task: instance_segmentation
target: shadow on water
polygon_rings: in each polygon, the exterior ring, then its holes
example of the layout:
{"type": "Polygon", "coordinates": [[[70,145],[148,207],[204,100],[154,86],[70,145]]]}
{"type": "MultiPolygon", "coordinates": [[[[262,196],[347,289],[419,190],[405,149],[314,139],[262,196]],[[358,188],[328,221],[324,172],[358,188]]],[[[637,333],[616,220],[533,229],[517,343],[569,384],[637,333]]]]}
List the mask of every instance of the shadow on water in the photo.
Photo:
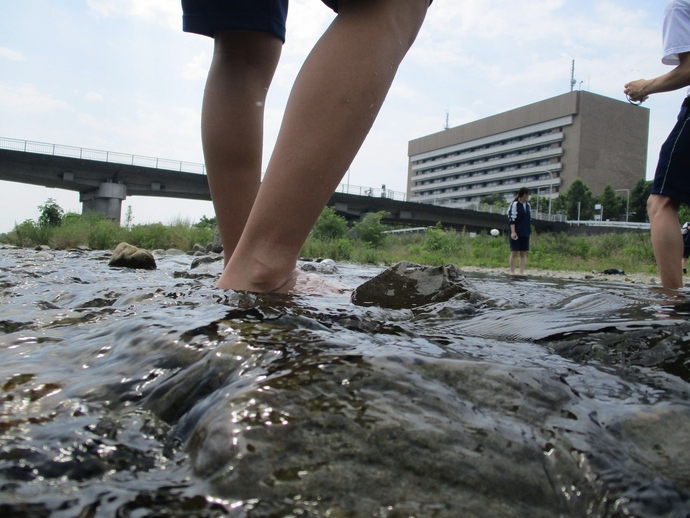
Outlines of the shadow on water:
{"type": "MultiPolygon", "coordinates": [[[[440,516],[687,516],[690,511],[689,303],[682,297],[672,301],[644,286],[524,278],[516,281],[489,275],[467,276],[483,301],[475,304],[459,299],[406,311],[353,306],[346,295],[289,297],[224,293],[211,288],[219,265],[189,271],[190,257],[159,257],[159,270],[143,272],[106,268],[107,256],[97,252],[0,251],[0,516],[440,516]]],[[[339,265],[338,281],[353,287],[380,272],[378,268],[339,265]]]]}

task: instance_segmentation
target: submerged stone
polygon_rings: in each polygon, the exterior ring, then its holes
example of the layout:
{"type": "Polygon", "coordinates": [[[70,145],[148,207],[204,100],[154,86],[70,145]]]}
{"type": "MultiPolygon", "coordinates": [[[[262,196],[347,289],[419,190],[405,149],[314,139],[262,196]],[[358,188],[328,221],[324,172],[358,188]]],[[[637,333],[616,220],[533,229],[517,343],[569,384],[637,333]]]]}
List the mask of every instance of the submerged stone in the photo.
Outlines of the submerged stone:
{"type": "Polygon", "coordinates": [[[469,295],[474,293],[464,275],[456,266],[451,264],[437,267],[420,265],[406,261],[402,261],[394,265],[375,277],[356,288],[353,293],[351,299],[354,304],[361,306],[376,306],[393,309],[408,309],[431,303],[436,303],[448,300],[458,295],[469,295]]]}
{"type": "Polygon", "coordinates": [[[156,262],[151,252],[123,242],[118,245],[114,251],[108,265],[112,267],[126,267],[136,269],[145,269],[152,270],[156,269],[156,262]]]}
{"type": "Polygon", "coordinates": [[[218,254],[212,254],[208,255],[200,256],[193,260],[191,264],[190,269],[194,269],[199,267],[205,264],[209,264],[223,260],[223,256],[218,254]]]}

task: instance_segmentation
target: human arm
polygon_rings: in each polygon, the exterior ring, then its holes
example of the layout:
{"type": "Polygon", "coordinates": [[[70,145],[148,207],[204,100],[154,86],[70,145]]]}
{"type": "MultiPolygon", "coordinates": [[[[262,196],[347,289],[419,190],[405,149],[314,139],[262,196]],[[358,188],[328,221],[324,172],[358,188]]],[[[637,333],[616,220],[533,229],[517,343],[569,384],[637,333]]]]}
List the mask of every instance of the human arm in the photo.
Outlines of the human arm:
{"type": "Polygon", "coordinates": [[[516,231],[516,227],[518,215],[517,201],[512,201],[509,206],[508,211],[508,219],[511,239],[517,239],[518,237],[516,231]]]}
{"type": "Polygon", "coordinates": [[[644,79],[635,80],[626,84],[624,92],[631,100],[640,102],[645,100],[652,94],[673,91],[685,87],[690,86],[690,52],[686,53],[682,53],[678,55],[680,63],[674,69],[667,73],[650,80],[644,79]]]}

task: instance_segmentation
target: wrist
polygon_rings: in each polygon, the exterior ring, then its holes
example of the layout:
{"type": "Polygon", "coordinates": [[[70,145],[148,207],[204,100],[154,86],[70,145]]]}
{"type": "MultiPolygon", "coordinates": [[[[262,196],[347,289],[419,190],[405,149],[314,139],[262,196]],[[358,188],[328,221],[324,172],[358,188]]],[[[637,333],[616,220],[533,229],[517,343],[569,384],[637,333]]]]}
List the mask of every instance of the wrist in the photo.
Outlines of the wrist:
{"type": "Polygon", "coordinates": [[[653,89],[654,79],[645,82],[640,91],[640,94],[645,96],[649,96],[650,94],[654,93],[653,89]]]}

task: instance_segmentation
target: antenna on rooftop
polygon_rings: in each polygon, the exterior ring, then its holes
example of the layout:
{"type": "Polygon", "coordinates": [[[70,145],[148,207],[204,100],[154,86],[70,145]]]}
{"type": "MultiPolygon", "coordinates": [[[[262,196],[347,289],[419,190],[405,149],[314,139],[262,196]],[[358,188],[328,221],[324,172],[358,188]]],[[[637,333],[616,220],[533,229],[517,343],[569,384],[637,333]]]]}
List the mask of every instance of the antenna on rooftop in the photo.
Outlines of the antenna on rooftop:
{"type": "Polygon", "coordinates": [[[447,130],[450,128],[449,123],[449,112],[447,108],[446,110],[446,117],[444,129],[447,130]]]}
{"type": "Polygon", "coordinates": [[[571,68],[571,72],[570,91],[572,92],[577,82],[576,83],[575,74],[575,61],[573,58],[571,68]]]}

